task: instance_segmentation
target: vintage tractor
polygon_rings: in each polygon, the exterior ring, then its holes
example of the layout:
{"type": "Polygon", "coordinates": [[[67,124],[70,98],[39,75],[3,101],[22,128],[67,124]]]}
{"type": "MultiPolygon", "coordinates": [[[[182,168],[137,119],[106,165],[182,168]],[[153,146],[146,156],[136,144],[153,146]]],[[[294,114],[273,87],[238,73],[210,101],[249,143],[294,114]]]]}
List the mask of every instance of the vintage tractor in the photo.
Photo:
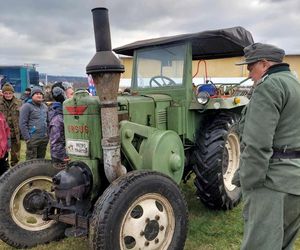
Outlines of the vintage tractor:
{"type": "Polygon", "coordinates": [[[92,9],[93,15],[96,45],[96,53],[86,68],[87,73],[92,75],[97,91],[97,97],[92,97],[84,90],[77,90],[73,98],[64,102],[64,112],[66,148],[71,160],[63,169],[54,168],[50,160],[37,159],[20,163],[0,178],[0,238],[10,245],[19,248],[30,247],[56,240],[64,236],[83,236],[88,235],[91,249],[113,250],[142,249],[183,249],[187,232],[187,204],[177,184],[194,174],[198,197],[208,206],[217,209],[230,209],[237,204],[240,198],[240,190],[230,183],[239,162],[239,136],[235,126],[242,108],[248,101],[246,96],[237,96],[236,88],[231,85],[220,85],[209,82],[198,86],[193,85],[192,72],[192,60],[219,58],[242,55],[244,47],[253,42],[250,33],[240,27],[141,41],[116,49],[115,52],[134,57],[131,92],[117,97],[120,75],[125,69],[111,49],[110,35],[107,9],[103,8],[92,9]]]}

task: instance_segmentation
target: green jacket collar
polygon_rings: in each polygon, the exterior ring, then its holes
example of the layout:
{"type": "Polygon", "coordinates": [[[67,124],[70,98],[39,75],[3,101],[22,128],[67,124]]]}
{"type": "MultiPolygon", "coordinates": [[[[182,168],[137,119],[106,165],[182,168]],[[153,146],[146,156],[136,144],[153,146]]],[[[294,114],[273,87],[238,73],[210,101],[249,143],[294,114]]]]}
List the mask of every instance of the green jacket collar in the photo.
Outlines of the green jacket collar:
{"type": "Polygon", "coordinates": [[[271,66],[267,71],[264,76],[266,75],[270,75],[274,73],[285,71],[290,71],[289,64],[285,63],[279,63],[281,64],[276,64],[271,66]]]}
{"type": "Polygon", "coordinates": [[[268,76],[274,73],[282,72],[286,71],[290,71],[289,64],[285,63],[282,63],[278,64],[272,65],[262,77],[261,79],[257,81],[256,86],[257,86],[263,82],[264,82],[267,77],[268,79],[268,76]]]}

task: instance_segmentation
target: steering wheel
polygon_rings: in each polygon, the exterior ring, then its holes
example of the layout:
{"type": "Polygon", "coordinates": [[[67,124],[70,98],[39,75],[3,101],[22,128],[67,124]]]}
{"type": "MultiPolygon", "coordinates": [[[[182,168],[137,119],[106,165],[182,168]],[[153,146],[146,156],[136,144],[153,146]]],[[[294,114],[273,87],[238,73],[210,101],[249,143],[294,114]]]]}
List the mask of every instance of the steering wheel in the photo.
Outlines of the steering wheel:
{"type": "Polygon", "coordinates": [[[172,79],[168,77],[160,75],[161,76],[155,76],[151,78],[149,84],[151,88],[152,86],[152,82],[154,82],[157,86],[161,87],[162,86],[172,85],[176,85],[176,82],[172,79]],[[158,81],[160,78],[162,83],[161,83],[158,81]]]}

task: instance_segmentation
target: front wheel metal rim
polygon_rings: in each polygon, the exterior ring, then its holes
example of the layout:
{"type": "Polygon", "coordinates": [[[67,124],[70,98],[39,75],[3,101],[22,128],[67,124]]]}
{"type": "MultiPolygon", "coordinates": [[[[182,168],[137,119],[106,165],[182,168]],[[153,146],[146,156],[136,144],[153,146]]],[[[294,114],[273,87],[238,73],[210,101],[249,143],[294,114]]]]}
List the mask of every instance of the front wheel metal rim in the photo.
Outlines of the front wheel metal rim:
{"type": "Polygon", "coordinates": [[[51,177],[45,176],[36,176],[28,179],[24,181],[20,184],[18,186],[13,193],[10,199],[10,213],[13,220],[18,226],[26,230],[31,231],[38,231],[46,229],[52,226],[56,221],[45,221],[42,219],[42,215],[30,213],[24,208],[23,203],[24,197],[35,189],[39,189],[44,190],[51,193],[52,180],[51,177]]]}
{"type": "Polygon", "coordinates": [[[153,249],[167,250],[171,242],[175,228],[175,217],[173,208],[167,198],[159,194],[153,193],[149,193],[138,198],[128,209],[121,223],[120,236],[120,242],[121,250],[129,250],[144,249],[155,250],[153,249]]]}
{"type": "Polygon", "coordinates": [[[240,150],[239,136],[236,133],[232,132],[230,134],[229,132],[225,145],[225,147],[227,151],[227,157],[228,157],[226,169],[225,173],[223,175],[224,184],[227,190],[232,191],[237,187],[231,183],[232,180],[235,173],[239,166],[240,150]]]}

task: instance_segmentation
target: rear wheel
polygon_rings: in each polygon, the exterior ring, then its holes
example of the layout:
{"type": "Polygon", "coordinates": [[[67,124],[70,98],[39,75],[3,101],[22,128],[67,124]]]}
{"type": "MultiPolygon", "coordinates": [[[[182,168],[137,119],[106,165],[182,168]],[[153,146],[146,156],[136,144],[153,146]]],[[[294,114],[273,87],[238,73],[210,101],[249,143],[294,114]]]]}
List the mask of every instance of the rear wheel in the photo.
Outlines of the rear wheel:
{"type": "Polygon", "coordinates": [[[90,230],[90,245],[92,249],[97,249],[106,250],[113,249],[117,250],[138,249],[148,249],[152,250],[157,249],[163,250],[172,249],[183,249],[187,232],[187,205],[176,183],[169,178],[162,174],[150,171],[134,171],[118,179],[110,185],[96,203],[91,221],[90,230]]]}
{"type": "Polygon", "coordinates": [[[38,159],[21,163],[17,165],[2,176],[0,180],[0,239],[12,246],[18,248],[24,248],[31,247],[58,239],[64,236],[65,225],[54,221],[43,221],[43,211],[48,202],[47,197],[55,196],[51,190],[52,184],[52,178],[59,170],[52,167],[51,161],[38,159]]]}
{"type": "Polygon", "coordinates": [[[195,159],[193,168],[196,175],[195,181],[194,182],[197,188],[198,194],[202,202],[207,206],[211,208],[228,210],[237,205],[241,197],[241,189],[231,183],[234,174],[239,167],[240,147],[239,135],[237,129],[237,124],[238,116],[233,113],[222,113],[217,116],[209,120],[205,126],[205,129],[199,133],[197,140],[197,148],[194,153],[195,159]]]}

